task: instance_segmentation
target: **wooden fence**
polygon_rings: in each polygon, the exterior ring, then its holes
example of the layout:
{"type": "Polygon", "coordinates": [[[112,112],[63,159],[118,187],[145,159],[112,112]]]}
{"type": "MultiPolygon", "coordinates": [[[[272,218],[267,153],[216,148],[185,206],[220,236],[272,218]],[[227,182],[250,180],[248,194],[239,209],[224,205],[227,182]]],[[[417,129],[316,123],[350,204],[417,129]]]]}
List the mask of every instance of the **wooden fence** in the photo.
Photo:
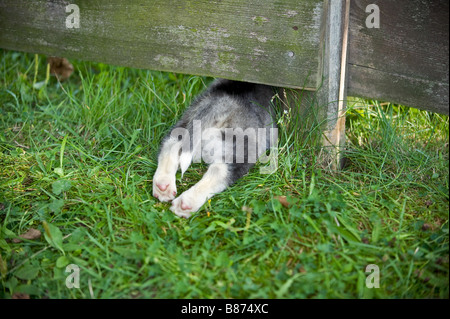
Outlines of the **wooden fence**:
{"type": "Polygon", "coordinates": [[[328,124],[325,134],[332,145],[341,145],[343,140],[345,101],[347,95],[378,99],[420,108],[445,114],[449,114],[449,0],[282,0],[96,0],[0,0],[0,48],[101,62],[132,67],[210,76],[294,88],[319,91],[320,100],[325,107],[328,124]]]}

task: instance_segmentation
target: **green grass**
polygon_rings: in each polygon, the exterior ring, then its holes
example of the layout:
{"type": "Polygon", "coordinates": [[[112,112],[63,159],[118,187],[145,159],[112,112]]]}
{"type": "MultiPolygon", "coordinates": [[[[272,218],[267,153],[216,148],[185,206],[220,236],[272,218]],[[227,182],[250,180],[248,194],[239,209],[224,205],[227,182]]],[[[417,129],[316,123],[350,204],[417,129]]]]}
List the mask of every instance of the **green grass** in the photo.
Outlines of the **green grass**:
{"type": "MultiPolygon", "coordinates": [[[[45,57],[7,51],[0,51],[0,297],[7,298],[23,293],[35,298],[449,298],[449,194],[449,117],[401,106],[357,99],[350,100],[347,121],[347,162],[343,171],[331,172],[321,167],[311,128],[300,135],[302,122],[289,121],[290,112],[280,119],[278,171],[271,175],[260,175],[258,167],[226,191],[214,197],[188,220],[178,218],[169,211],[169,204],[159,202],[152,197],[151,184],[160,140],[196,95],[212,81],[208,78],[140,70],[76,61],[74,75],[60,85],[53,76],[47,79],[45,57]],[[365,268],[374,263],[380,268],[380,288],[367,289],[365,268]],[[67,264],[80,266],[80,289],[66,288],[67,264]],[[16,240],[32,227],[43,233],[39,238],[16,240]],[[291,205],[284,207],[276,196],[286,196],[291,205]]],[[[205,165],[197,164],[189,169],[178,183],[180,193],[195,183],[206,169],[205,165]]]]}

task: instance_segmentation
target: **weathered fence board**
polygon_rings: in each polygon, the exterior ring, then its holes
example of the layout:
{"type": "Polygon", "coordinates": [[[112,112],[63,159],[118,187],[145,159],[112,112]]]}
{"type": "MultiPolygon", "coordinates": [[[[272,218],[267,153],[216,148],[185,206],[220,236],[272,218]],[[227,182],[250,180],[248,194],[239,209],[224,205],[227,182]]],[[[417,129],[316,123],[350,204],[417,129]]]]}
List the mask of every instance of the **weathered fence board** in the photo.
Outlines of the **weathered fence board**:
{"type": "Polygon", "coordinates": [[[353,0],[351,4],[350,19],[349,48],[349,63],[348,68],[349,76],[348,95],[360,96],[389,101],[417,107],[445,114],[449,114],[449,0],[413,0],[403,1],[381,0],[353,0]],[[367,28],[365,22],[368,15],[365,10],[370,3],[376,3],[380,9],[380,28],[367,28]]]}
{"type": "Polygon", "coordinates": [[[111,0],[103,1],[81,0],[0,0],[0,47],[17,50],[88,60],[133,67],[220,77],[290,87],[315,87],[317,79],[319,34],[322,8],[322,0],[253,1],[189,0],[184,1],[174,0],[155,1],[137,0],[111,0]],[[69,15],[64,8],[70,3],[77,4],[80,9],[80,28],[66,29],[66,19],[69,15]]]}
{"type": "Polygon", "coordinates": [[[349,16],[350,0],[342,1],[325,1],[323,20],[328,22],[322,24],[320,60],[319,65],[318,91],[317,93],[321,114],[320,118],[325,120],[323,134],[323,144],[326,148],[324,154],[323,162],[335,169],[341,166],[339,153],[345,143],[345,117],[347,93],[346,89],[347,83],[346,69],[347,61],[348,36],[349,16]]]}
{"type": "MultiPolygon", "coordinates": [[[[323,32],[336,27],[325,10],[332,5],[342,5],[343,0],[260,0],[185,0],[106,0],[102,1],[80,0],[0,0],[0,48],[32,52],[141,68],[213,76],[285,87],[317,89],[324,84],[330,88],[326,103],[338,103],[332,97],[337,91],[322,81],[328,67],[324,63],[324,51],[325,46],[323,32]],[[73,3],[80,7],[80,28],[66,28],[66,20],[70,13],[66,12],[66,6],[73,3]]],[[[405,0],[401,1],[381,0],[352,0],[350,10],[347,69],[348,77],[348,95],[379,99],[417,107],[445,114],[449,114],[449,57],[448,52],[449,20],[449,2],[445,0],[405,0]],[[368,28],[366,7],[373,2],[380,8],[380,28],[368,28]]],[[[332,105],[326,109],[329,121],[335,112],[332,105]]],[[[332,85],[337,83],[333,78],[332,85]]]]}
{"type": "MultiPolygon", "coordinates": [[[[330,4],[342,6],[343,0],[240,0],[130,0],[126,1],[116,0],[93,1],[89,0],[0,0],[0,47],[4,48],[94,61],[133,67],[220,77],[285,87],[318,89],[324,76],[322,31],[326,29],[330,17],[324,11],[330,4]],[[68,14],[64,8],[72,2],[80,7],[80,28],[69,29],[65,26],[68,14]]],[[[347,68],[348,78],[348,95],[359,96],[389,101],[447,114],[449,113],[449,2],[445,0],[376,0],[351,0],[350,12],[347,68]],[[366,7],[373,2],[380,8],[380,28],[368,28],[366,7]]],[[[327,103],[337,103],[329,98],[337,91],[331,88],[327,103]]],[[[328,114],[336,112],[328,108],[328,114]]]]}

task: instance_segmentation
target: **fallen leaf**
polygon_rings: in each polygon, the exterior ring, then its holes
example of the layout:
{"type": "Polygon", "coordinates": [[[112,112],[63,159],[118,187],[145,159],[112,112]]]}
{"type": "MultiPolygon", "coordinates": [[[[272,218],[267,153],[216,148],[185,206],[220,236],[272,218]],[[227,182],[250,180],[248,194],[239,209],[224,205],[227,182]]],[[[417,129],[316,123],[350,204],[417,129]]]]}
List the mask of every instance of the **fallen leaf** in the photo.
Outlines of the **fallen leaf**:
{"type": "Polygon", "coordinates": [[[73,65],[65,58],[55,57],[48,57],[47,59],[47,63],[50,64],[50,72],[51,74],[56,76],[60,81],[62,81],[68,78],[72,73],[74,69],[73,65]]]}
{"type": "MultiPolygon", "coordinates": [[[[33,228],[30,228],[27,232],[19,236],[20,237],[24,239],[32,240],[40,238],[41,234],[42,233],[38,230],[33,228]]],[[[18,243],[22,242],[22,240],[18,238],[16,238],[12,240],[14,243],[18,243]]]]}
{"type": "Polygon", "coordinates": [[[12,296],[12,299],[30,299],[30,296],[28,294],[22,293],[16,293],[18,292],[14,293],[12,296]]]}
{"type": "Polygon", "coordinates": [[[289,208],[290,205],[287,200],[286,196],[276,196],[275,199],[277,199],[284,207],[289,208]]]}

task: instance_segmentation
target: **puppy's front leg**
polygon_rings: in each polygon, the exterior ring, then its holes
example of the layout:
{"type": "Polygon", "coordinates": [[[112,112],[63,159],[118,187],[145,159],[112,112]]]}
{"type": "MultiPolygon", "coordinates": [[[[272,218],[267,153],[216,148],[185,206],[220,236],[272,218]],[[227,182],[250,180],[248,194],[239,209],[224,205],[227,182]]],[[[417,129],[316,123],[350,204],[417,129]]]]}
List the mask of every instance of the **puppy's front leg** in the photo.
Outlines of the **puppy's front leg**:
{"type": "Polygon", "coordinates": [[[179,167],[180,155],[180,151],[182,143],[174,138],[170,137],[163,142],[160,153],[158,157],[158,166],[153,178],[153,196],[164,202],[174,199],[177,193],[176,184],[176,173],[179,167]]]}
{"type": "Polygon", "coordinates": [[[221,163],[210,164],[207,171],[199,182],[189,189],[181,194],[179,197],[173,200],[171,210],[180,217],[189,218],[192,212],[196,212],[206,201],[214,195],[223,191],[229,184],[229,171],[228,164],[221,163]]]}

